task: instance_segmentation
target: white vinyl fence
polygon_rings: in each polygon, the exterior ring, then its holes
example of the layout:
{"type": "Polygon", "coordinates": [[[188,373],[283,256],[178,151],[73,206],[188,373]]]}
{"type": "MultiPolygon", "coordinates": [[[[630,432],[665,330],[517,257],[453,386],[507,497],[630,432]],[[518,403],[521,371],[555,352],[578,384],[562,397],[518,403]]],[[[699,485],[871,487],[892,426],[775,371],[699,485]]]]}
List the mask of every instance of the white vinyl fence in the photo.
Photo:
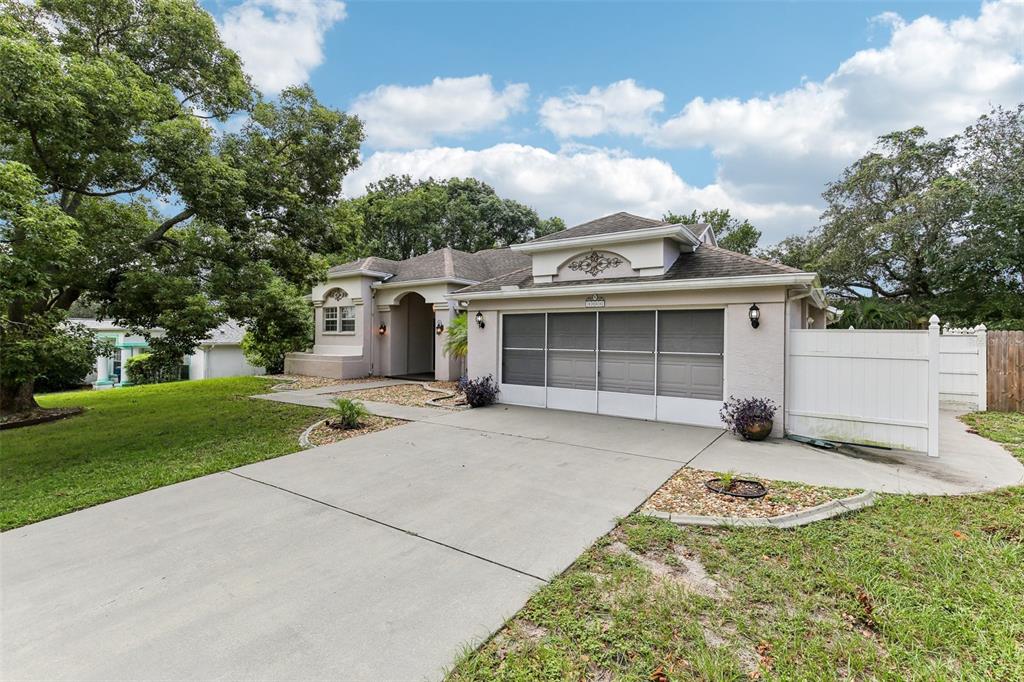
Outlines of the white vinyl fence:
{"type": "Polygon", "coordinates": [[[937,316],[931,316],[929,330],[790,330],[786,420],[788,433],[842,442],[889,447],[938,455],[938,425],[940,401],[984,410],[986,397],[986,328],[948,330],[941,335],[937,316]]]}
{"type": "Polygon", "coordinates": [[[940,340],[940,359],[939,380],[940,402],[982,411],[986,410],[987,388],[987,360],[986,356],[987,340],[987,332],[984,324],[974,328],[943,328],[940,340]]]}
{"type": "Polygon", "coordinates": [[[927,452],[930,456],[938,453],[939,318],[933,316],[928,331],[852,330],[790,330],[786,424],[790,433],[841,442],[856,443],[927,452]]]}

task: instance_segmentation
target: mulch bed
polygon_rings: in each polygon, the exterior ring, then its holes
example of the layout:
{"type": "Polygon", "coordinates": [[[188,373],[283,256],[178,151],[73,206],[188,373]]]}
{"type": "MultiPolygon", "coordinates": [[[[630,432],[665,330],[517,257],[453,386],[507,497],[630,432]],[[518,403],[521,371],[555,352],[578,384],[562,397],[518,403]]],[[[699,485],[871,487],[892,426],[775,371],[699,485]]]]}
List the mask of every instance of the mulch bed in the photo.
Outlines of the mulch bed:
{"type": "MultiPolygon", "coordinates": [[[[349,398],[373,402],[381,402],[412,407],[436,407],[437,403],[432,405],[427,402],[439,398],[443,395],[427,390],[418,384],[402,384],[392,386],[352,391],[345,391],[333,394],[349,398]]],[[[456,405],[461,396],[457,396],[438,402],[445,404],[456,405]]],[[[438,382],[437,387],[447,389],[448,382],[438,382]]]]}
{"type": "Polygon", "coordinates": [[[0,430],[10,429],[30,426],[54,421],[81,414],[85,409],[81,407],[69,407],[67,408],[59,408],[45,409],[41,408],[27,412],[0,417],[0,430]]]}
{"type": "Polygon", "coordinates": [[[331,427],[325,422],[319,424],[309,433],[308,438],[311,445],[317,446],[330,444],[358,436],[380,431],[407,423],[403,420],[371,415],[362,420],[361,428],[354,429],[343,429],[331,427]]]}
{"type": "Polygon", "coordinates": [[[768,491],[764,498],[754,499],[737,498],[712,492],[705,487],[705,481],[721,475],[715,472],[683,468],[659,489],[644,505],[644,509],[692,515],[749,518],[765,518],[782,515],[816,506],[832,500],[845,498],[861,492],[861,490],[811,486],[797,483],[757,479],[767,487],[768,491]]]}
{"type": "Polygon", "coordinates": [[[281,383],[274,388],[277,390],[300,390],[314,388],[319,388],[332,385],[363,383],[371,381],[379,380],[379,377],[367,377],[344,379],[328,377],[323,377],[296,375],[269,375],[268,378],[279,380],[281,383]]]}

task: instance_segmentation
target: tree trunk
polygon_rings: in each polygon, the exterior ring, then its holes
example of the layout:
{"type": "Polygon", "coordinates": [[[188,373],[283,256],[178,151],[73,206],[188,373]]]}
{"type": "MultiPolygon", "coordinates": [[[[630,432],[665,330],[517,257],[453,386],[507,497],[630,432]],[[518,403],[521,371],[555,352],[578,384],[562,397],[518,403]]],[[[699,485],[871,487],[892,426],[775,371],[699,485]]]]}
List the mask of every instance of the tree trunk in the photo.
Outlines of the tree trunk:
{"type": "Polygon", "coordinates": [[[0,415],[11,415],[30,411],[40,408],[34,397],[34,379],[26,382],[3,382],[0,386],[0,415]]]}

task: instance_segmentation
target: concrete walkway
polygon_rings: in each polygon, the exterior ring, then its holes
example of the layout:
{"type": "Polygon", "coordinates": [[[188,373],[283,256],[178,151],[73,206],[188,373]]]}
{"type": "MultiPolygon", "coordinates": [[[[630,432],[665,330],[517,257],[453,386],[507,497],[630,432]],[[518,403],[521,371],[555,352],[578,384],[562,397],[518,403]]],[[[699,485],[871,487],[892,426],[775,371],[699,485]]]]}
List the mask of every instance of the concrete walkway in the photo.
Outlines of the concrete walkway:
{"type": "MultiPolygon", "coordinates": [[[[339,384],[308,389],[286,390],[252,396],[256,398],[279,402],[325,408],[333,407],[333,401],[339,393],[379,388],[398,385],[423,383],[413,381],[393,379],[382,379],[363,383],[339,384]]],[[[362,401],[370,412],[379,416],[403,419],[409,421],[421,421],[451,411],[441,407],[422,407],[406,406],[374,401],[362,401]]]]}
{"type": "Polygon", "coordinates": [[[730,434],[725,435],[687,464],[691,467],[719,471],[733,471],[771,479],[803,482],[808,484],[867,489],[891,493],[926,494],[960,494],[993,490],[1002,487],[1024,483],[1024,465],[1000,445],[975,434],[968,433],[967,428],[957,417],[961,412],[943,409],[940,413],[940,457],[929,457],[920,453],[845,446],[835,451],[828,451],[786,440],[772,440],[759,443],[746,442],[730,434]]]}

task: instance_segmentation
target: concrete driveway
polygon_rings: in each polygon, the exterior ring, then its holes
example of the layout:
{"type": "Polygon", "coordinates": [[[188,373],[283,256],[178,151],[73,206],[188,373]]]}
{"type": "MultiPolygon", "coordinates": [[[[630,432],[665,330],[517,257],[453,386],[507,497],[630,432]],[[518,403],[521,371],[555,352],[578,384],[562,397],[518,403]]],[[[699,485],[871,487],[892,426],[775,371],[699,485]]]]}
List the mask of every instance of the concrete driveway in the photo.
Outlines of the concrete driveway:
{"type": "Polygon", "coordinates": [[[2,566],[2,679],[437,679],[464,647],[473,645],[502,625],[542,583],[568,566],[581,552],[637,506],[668,477],[722,434],[719,430],[558,413],[498,407],[470,412],[433,413],[424,421],[174,485],[4,533],[0,538],[2,566]]]}

